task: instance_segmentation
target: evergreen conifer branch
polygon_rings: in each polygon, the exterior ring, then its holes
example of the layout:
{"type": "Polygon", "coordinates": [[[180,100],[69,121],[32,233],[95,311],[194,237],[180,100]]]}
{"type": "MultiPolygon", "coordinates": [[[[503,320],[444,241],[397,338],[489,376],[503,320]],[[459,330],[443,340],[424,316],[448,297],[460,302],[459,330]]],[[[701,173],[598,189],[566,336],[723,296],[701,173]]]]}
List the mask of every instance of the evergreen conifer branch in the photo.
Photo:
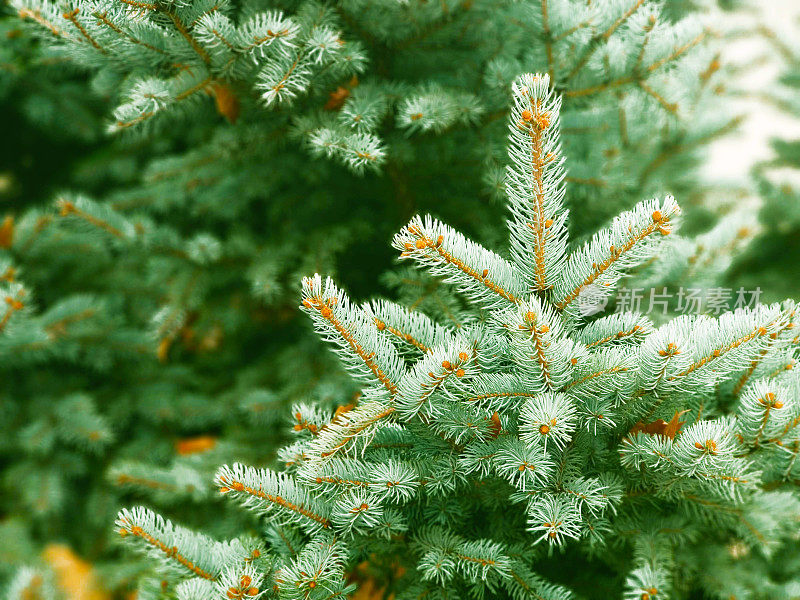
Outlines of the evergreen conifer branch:
{"type": "Polygon", "coordinates": [[[428,354],[418,361],[406,373],[400,381],[396,404],[399,413],[407,418],[413,416],[422,411],[428,416],[432,416],[427,408],[427,400],[438,392],[444,392],[449,387],[458,386],[458,381],[477,372],[476,357],[477,353],[476,342],[465,336],[458,336],[452,343],[436,347],[428,354]]]}
{"type": "Polygon", "coordinates": [[[143,551],[150,553],[168,569],[184,569],[193,575],[213,582],[218,578],[223,564],[236,555],[236,548],[221,544],[201,535],[171,523],[162,517],[143,507],[137,507],[132,509],[123,509],[118,516],[116,524],[120,535],[141,541],[136,546],[143,551]]]}
{"type": "Polygon", "coordinates": [[[563,167],[564,159],[560,152],[559,124],[560,98],[552,90],[549,76],[531,76],[517,81],[512,95],[514,103],[511,113],[509,144],[508,190],[509,204],[513,218],[511,229],[511,248],[515,263],[525,275],[531,289],[547,290],[558,276],[565,260],[567,236],[566,224],[567,214],[563,207],[565,171],[563,167]],[[532,272],[528,272],[529,258],[532,254],[535,258],[532,272]]]}
{"type": "MultiPolygon", "coordinates": [[[[339,533],[343,546],[410,535],[413,560],[422,579],[407,591],[457,587],[481,595],[505,588],[512,597],[570,598],[569,592],[538,579],[514,556],[503,532],[466,538],[454,533],[455,515],[432,529],[413,507],[435,500],[466,506],[457,494],[468,493],[482,512],[500,488],[519,509],[512,518],[532,543],[560,546],[579,539],[602,546],[610,533],[637,523],[635,562],[627,574],[627,594],[655,594],[676,584],[658,568],[672,559],[676,541],[649,544],[637,498],[663,503],[665,516],[684,509],[709,523],[764,544],[780,532],[755,524],[744,506],[765,491],[759,466],[771,448],[785,447],[800,422],[796,377],[784,368],[777,377],[743,383],[734,413],[704,415],[691,396],[710,402],[714,389],[730,389],[760,361],[782,363],[791,344],[794,304],[742,308],[718,318],[685,315],[658,327],[637,312],[609,315],[582,326],[579,297],[589,285],[601,286],[601,296],[608,295],[626,271],[653,256],[665,235],[672,232],[680,210],[672,198],[643,202],[572,253],[552,275],[552,287],[530,285],[533,295],[527,293],[516,262],[537,263],[536,244],[548,242],[532,237],[533,250],[508,262],[434,220],[416,218],[395,237],[394,246],[452,284],[473,305],[478,317],[454,332],[388,301],[355,307],[335,285],[316,276],[303,281],[304,306],[319,332],[364,385],[365,400],[338,411],[330,421],[306,408],[298,408],[298,421],[315,424],[298,428],[303,437],[290,448],[292,474],[277,474],[235,466],[251,478],[217,477],[226,493],[245,492],[247,505],[264,511],[263,500],[275,495],[281,523],[294,524],[312,535],[329,528],[339,533]],[[675,410],[669,422],[651,418],[675,410]]],[[[524,75],[513,92],[545,78],[524,75]]],[[[784,475],[795,469],[793,454],[784,461],[784,475]]],[[[539,185],[534,177],[523,180],[531,191],[539,185]]],[[[509,204],[519,202],[510,187],[509,204]]],[[[518,222],[509,222],[512,239],[518,222]]],[[[549,143],[558,144],[556,128],[549,143]]],[[[547,185],[563,186],[560,177],[547,185]]]]}
{"type": "Polygon", "coordinates": [[[416,217],[393,239],[393,246],[401,251],[401,259],[412,259],[430,268],[431,274],[444,277],[447,282],[456,284],[460,290],[482,303],[488,308],[494,308],[505,303],[515,304],[522,293],[522,285],[509,263],[494,253],[481,247],[446,225],[430,217],[424,218],[416,217]]]}
{"type": "Polygon", "coordinates": [[[322,430],[312,443],[313,453],[321,458],[331,457],[341,452],[346,453],[366,446],[374,433],[375,427],[381,422],[390,418],[395,412],[395,407],[381,402],[373,401],[367,401],[347,413],[339,416],[331,423],[322,430]]]}
{"type": "Polygon", "coordinates": [[[561,319],[550,306],[538,300],[537,296],[531,296],[527,302],[520,302],[515,309],[507,311],[503,317],[503,326],[507,328],[511,342],[510,352],[529,374],[532,382],[538,382],[542,389],[559,389],[570,380],[574,355],[572,343],[565,337],[564,326],[561,319]]]}
{"type": "Polygon", "coordinates": [[[377,329],[390,335],[404,344],[424,353],[430,353],[433,347],[451,340],[452,332],[434,321],[422,313],[412,311],[401,305],[385,300],[375,300],[364,305],[364,309],[371,317],[377,329]]]}
{"type": "MultiPolygon", "coordinates": [[[[0,226],[0,284],[23,285],[25,296],[0,329],[5,393],[36,400],[12,414],[6,428],[28,457],[6,479],[18,492],[10,502],[55,524],[55,514],[73,515],[75,471],[179,511],[188,508],[215,536],[234,527],[235,518],[217,510],[205,517],[207,466],[238,460],[260,466],[271,457],[283,398],[291,398],[292,443],[277,454],[286,467],[272,491],[268,474],[229,494],[263,515],[263,561],[227,560],[212,584],[183,568],[139,590],[140,598],[339,597],[381,581],[386,596],[533,597],[562,600],[575,594],[530,571],[551,545],[579,545],[596,557],[610,540],[621,539],[620,555],[635,547],[630,566],[607,566],[622,582],[647,567],[675,564],[673,538],[650,553],[637,516],[655,504],[663,514],[679,513],[704,533],[676,486],[659,498],[618,463],[619,440],[652,435],[677,411],[689,422],[716,419],[738,404],[728,391],[742,379],[739,397],[753,380],[786,383],[796,348],[786,330],[763,346],[749,339],[681,378],[717,379],[713,387],[667,380],[690,365],[658,373],[666,359],[653,347],[654,373],[644,365],[641,347],[660,331],[641,314],[598,320],[584,311],[587,293],[560,309],[556,289],[568,265],[567,222],[574,242],[614,213],[661,187],[682,197],[692,182],[691,152],[724,128],[697,106],[719,110],[719,85],[692,20],[679,21],[676,8],[632,0],[436,3],[346,1],[329,6],[306,0],[278,9],[245,2],[149,3],[20,0],[22,17],[44,34],[34,55],[44,67],[28,80],[38,93],[78,66],[79,105],[97,93],[120,129],[146,135],[129,145],[112,142],[82,167],[75,180],[104,192],[94,203],[69,196],[57,211],[33,209],[0,226]],[[428,212],[487,241],[496,239],[483,190],[500,194],[508,192],[511,249],[493,254],[442,225],[444,257],[430,247],[422,248],[453,286],[404,270],[383,279],[411,310],[387,303],[330,308],[340,328],[322,316],[323,305],[305,307],[356,378],[349,384],[302,338],[277,356],[280,336],[293,336],[291,286],[298,273],[337,272],[367,226],[382,238],[398,213],[428,212]],[[416,565],[432,548],[410,549],[409,540],[432,524],[461,536],[462,557],[436,547],[454,566],[424,580],[416,565]],[[219,446],[187,458],[170,439],[147,433],[170,427],[189,435],[212,430],[219,446]],[[384,170],[359,179],[297,150],[296,142],[357,172],[384,170]],[[323,528],[292,508],[315,506],[331,526],[323,528]],[[450,201],[474,190],[477,199],[469,212],[450,201]],[[164,462],[116,461],[121,448],[126,458],[155,453],[164,462]],[[101,452],[110,472],[84,470],[101,452]],[[512,81],[527,68],[540,68],[545,75],[512,81]],[[534,80],[540,89],[526,100],[517,93],[534,80]],[[94,386],[86,404],[70,391],[94,386]],[[18,427],[27,414],[35,415],[35,428],[18,427]],[[131,413],[140,428],[126,436],[131,413]],[[302,220],[306,236],[289,235],[302,220]],[[510,129],[509,153],[499,148],[510,129]],[[92,295],[70,293],[78,284],[92,295]]],[[[686,492],[704,500],[743,486],[729,508],[765,481],[778,488],[797,478],[795,417],[772,424],[781,411],[772,410],[758,442],[736,450],[765,475],[723,474],[748,484],[712,482],[696,467],[686,492]]],[[[687,242],[678,249],[707,280],[735,247],[721,237],[687,242]]],[[[20,106],[42,108],[36,120],[42,131],[73,128],[67,92],[52,107],[22,91],[20,106]]],[[[668,268],[673,254],[657,251],[644,260],[653,278],[668,268]]],[[[724,554],[723,535],[748,527],[728,517],[710,545],[724,554]]],[[[779,526],[766,526],[742,512],[765,540],[780,535],[779,526]]],[[[702,523],[720,524],[719,507],[706,506],[702,523]]],[[[667,577],[660,594],[680,595],[680,582],[667,577]]],[[[681,465],[700,449],[689,445],[678,458],[681,465]]],[[[608,253],[586,258],[602,265],[608,253]]]]}
{"type": "Polygon", "coordinates": [[[252,507],[259,512],[266,514],[276,512],[279,518],[298,525],[308,532],[313,532],[330,527],[329,511],[321,504],[314,500],[301,488],[296,487],[293,480],[286,477],[282,474],[263,469],[256,469],[236,464],[232,467],[224,466],[218,472],[214,480],[222,492],[236,498],[246,507],[252,507]]]}
{"type": "Polygon", "coordinates": [[[340,354],[351,372],[359,373],[366,381],[375,384],[371,389],[378,398],[384,396],[387,391],[392,398],[397,392],[401,374],[400,359],[394,347],[371,327],[367,316],[360,308],[351,306],[349,298],[335,286],[331,280],[327,279],[324,285],[317,274],[314,278],[303,279],[303,309],[310,313],[320,328],[328,332],[326,338],[340,348],[340,354]]]}
{"type": "Polygon", "coordinates": [[[646,316],[631,312],[618,313],[597,319],[588,324],[578,332],[582,342],[590,349],[608,345],[636,345],[652,332],[653,325],[650,319],[646,316]]]}
{"type": "Polygon", "coordinates": [[[599,232],[585,245],[570,256],[564,268],[564,275],[555,291],[556,301],[555,306],[561,310],[567,309],[570,314],[577,315],[577,310],[574,303],[582,293],[586,293],[589,286],[602,296],[607,294],[607,288],[612,287],[618,282],[624,271],[640,264],[655,253],[659,237],[668,235],[674,226],[674,221],[681,212],[672,197],[668,195],[663,202],[655,200],[640,203],[634,209],[615,218],[610,228],[599,232]]]}

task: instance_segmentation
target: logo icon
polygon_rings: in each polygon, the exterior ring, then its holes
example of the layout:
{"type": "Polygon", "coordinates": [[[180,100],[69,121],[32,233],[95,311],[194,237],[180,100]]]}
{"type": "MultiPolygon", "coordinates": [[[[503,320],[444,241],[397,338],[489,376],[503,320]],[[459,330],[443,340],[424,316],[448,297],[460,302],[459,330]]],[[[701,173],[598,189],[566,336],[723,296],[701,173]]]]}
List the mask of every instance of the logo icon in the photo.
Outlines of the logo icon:
{"type": "Polygon", "coordinates": [[[581,316],[590,316],[598,313],[604,310],[608,303],[609,299],[603,288],[595,284],[590,284],[582,289],[578,295],[577,300],[578,311],[581,316]]]}

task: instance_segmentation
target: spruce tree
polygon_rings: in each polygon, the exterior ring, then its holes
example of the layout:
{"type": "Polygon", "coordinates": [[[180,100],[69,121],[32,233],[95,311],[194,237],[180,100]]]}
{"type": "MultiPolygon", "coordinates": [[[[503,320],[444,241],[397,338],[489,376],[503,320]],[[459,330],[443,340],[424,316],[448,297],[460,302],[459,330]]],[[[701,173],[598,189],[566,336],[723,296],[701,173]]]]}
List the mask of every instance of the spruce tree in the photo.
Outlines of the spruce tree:
{"type": "MultiPolygon", "coordinates": [[[[35,539],[66,537],[86,555],[107,560],[100,534],[120,502],[141,502],[223,539],[248,526],[211,495],[210,475],[221,461],[271,464],[273,449],[286,433],[277,422],[295,398],[312,397],[321,412],[351,398],[357,387],[346,381],[293,320],[297,273],[333,272],[364,295],[388,260],[377,248],[415,210],[431,211],[488,244],[501,244],[502,218],[490,201],[503,189],[508,82],[524,68],[546,69],[544,27],[527,9],[477,2],[480,17],[451,16],[476,7],[459,6],[429,28],[416,11],[414,35],[399,40],[397,26],[380,41],[368,40],[345,16],[372,24],[362,6],[339,9],[342,38],[363,42],[369,62],[360,77],[314,81],[289,104],[260,106],[253,73],[195,90],[190,104],[164,102],[163,111],[122,130],[109,155],[89,157],[72,186],[92,191],[96,201],[81,194],[62,194],[50,209],[18,210],[2,229],[11,246],[0,271],[24,287],[23,309],[10,311],[2,357],[8,397],[4,459],[16,465],[5,473],[4,511],[28,517],[35,539]],[[348,133],[345,108],[357,100],[370,105],[376,93],[388,108],[366,132],[384,151],[379,170],[351,162],[343,148],[319,145],[313,134],[340,136],[348,133]],[[484,54],[500,39],[509,45],[497,53],[513,59],[494,80],[484,54]],[[480,119],[460,119],[457,100],[477,97],[480,119]],[[415,126],[423,112],[401,113],[413,100],[431,108],[430,124],[415,126]],[[501,35],[513,30],[498,15],[526,24],[525,35],[501,35]],[[94,527],[68,526],[77,513],[94,527]],[[456,58],[475,66],[453,73],[456,58]],[[336,163],[367,171],[356,178],[336,163]],[[308,248],[310,238],[326,240],[326,245],[308,248]],[[335,159],[331,164],[314,156],[321,152],[335,159]],[[126,240],[112,231],[137,233],[126,240]],[[297,382],[296,371],[314,375],[297,382]]],[[[549,1],[549,26],[563,65],[589,54],[582,77],[597,83],[589,94],[567,92],[556,67],[553,84],[564,93],[565,144],[570,157],[568,206],[577,209],[568,223],[574,240],[588,234],[605,218],[657,188],[696,193],[694,149],[736,122],[715,110],[719,92],[714,55],[694,20],[675,26],[672,4],[659,14],[652,3],[607,3],[580,24],[571,5],[549,1]],[[561,37],[576,25],[592,33],[590,44],[561,37]],[[637,38],[634,20],[650,23],[655,11],[659,29],[637,38]]],[[[116,106],[130,106],[128,93],[142,78],[162,79],[163,63],[119,59],[129,52],[114,41],[115,60],[77,56],[68,40],[54,44],[47,29],[41,50],[94,76],[92,87],[116,106]]],[[[384,283],[413,305],[418,285],[435,290],[420,300],[423,307],[462,313],[464,306],[436,282],[402,271],[385,275],[384,283]]],[[[127,581],[135,567],[113,565],[105,582],[112,588],[127,581]]],[[[681,247],[681,260],[694,258],[700,241],[681,247]]],[[[306,13],[289,4],[280,7],[290,19],[306,13]]],[[[123,16],[134,31],[143,15],[123,16]]],[[[16,523],[2,532],[3,540],[17,535],[16,523]]],[[[409,9],[398,22],[411,31],[409,9]]],[[[83,24],[84,7],[72,17],[83,24]]],[[[375,19],[390,23],[393,11],[375,19]]],[[[703,262],[706,275],[717,266],[703,262]]],[[[71,19],[55,13],[68,28],[71,19]]],[[[228,14],[245,14],[237,5],[228,14]]]]}
{"type": "MultiPolygon", "coordinates": [[[[36,544],[59,537],[93,560],[109,559],[101,533],[123,498],[152,504],[222,537],[241,526],[240,520],[211,501],[210,475],[222,461],[238,460],[267,465],[285,434],[276,423],[296,398],[313,398],[323,410],[353,396],[359,390],[316,345],[296,318],[295,280],[309,272],[341,273],[351,288],[367,293],[390,260],[381,243],[418,209],[433,212],[488,244],[500,241],[503,223],[492,201],[504,188],[504,140],[510,82],[523,70],[541,69],[564,97],[564,146],[571,156],[569,204],[578,209],[569,223],[576,239],[653,188],[695,189],[695,150],[736,122],[719,105],[719,71],[711,34],[688,8],[638,0],[515,2],[278,2],[202,3],[22,0],[11,4],[20,18],[14,25],[34,32],[37,40],[13,33],[12,60],[27,52],[51,68],[30,76],[59,90],[63,74],[77,73],[73,97],[104,101],[109,109],[91,116],[106,119],[115,138],[81,160],[69,187],[48,205],[33,197],[3,216],[0,231],[0,288],[5,303],[0,316],[0,395],[3,410],[3,512],[15,516],[2,537],[19,538],[18,522],[36,544]]],[[[61,127],[59,110],[30,113],[43,129],[61,127]]],[[[385,276],[387,288],[413,276],[396,272],[385,276]]],[[[437,292],[423,301],[461,308],[437,292]]],[[[111,588],[127,577],[127,570],[112,571],[111,588]]]]}
{"type": "Polygon", "coordinates": [[[231,541],[219,541],[174,524],[142,506],[119,512],[116,531],[135,547],[156,559],[157,580],[139,589],[143,597],[212,598],[335,598],[350,595],[357,587],[397,598],[615,598],[648,600],[707,597],[791,598],[800,585],[795,575],[772,581],[767,558],[794,534],[800,506],[796,490],[800,413],[795,365],[797,316],[794,302],[746,307],[718,316],[682,315],[657,321],[631,311],[589,317],[600,301],[612,294],[629,271],[683,242],[676,234],[681,212],[672,196],[640,202],[585,241],[573,241],[567,227],[570,214],[564,203],[568,158],[560,149],[561,98],[545,75],[523,75],[514,82],[509,118],[507,192],[509,251],[505,256],[488,250],[432,216],[415,216],[392,240],[401,257],[452,287],[451,303],[432,315],[380,298],[359,306],[334,281],[315,275],[302,281],[302,307],[362,390],[358,399],[331,411],[322,404],[299,404],[291,410],[297,440],[279,451],[284,468],[276,470],[236,464],[220,467],[214,479],[221,493],[263,520],[231,541]],[[734,558],[759,557],[737,569],[734,558]]]}

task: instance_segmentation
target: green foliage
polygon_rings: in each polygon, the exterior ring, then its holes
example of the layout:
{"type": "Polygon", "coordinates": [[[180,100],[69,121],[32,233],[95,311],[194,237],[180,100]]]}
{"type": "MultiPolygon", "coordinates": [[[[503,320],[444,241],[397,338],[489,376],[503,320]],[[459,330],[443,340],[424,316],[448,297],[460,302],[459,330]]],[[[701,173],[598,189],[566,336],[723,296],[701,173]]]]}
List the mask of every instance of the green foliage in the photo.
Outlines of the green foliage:
{"type": "Polygon", "coordinates": [[[791,597],[799,583],[795,572],[782,581],[728,565],[721,556],[751,553],[763,561],[792,538],[800,509],[796,488],[800,416],[800,381],[795,372],[797,312],[794,302],[742,308],[719,316],[681,315],[657,325],[641,314],[612,314],[587,320],[585,294],[610,296],[628,270],[693,242],[676,237],[680,211],[673,198],[642,201],[586,241],[566,242],[559,142],[560,99],[551,92],[548,75],[522,75],[511,88],[508,201],[512,246],[507,258],[489,251],[432,217],[415,217],[393,238],[400,255],[454,288],[463,305],[457,325],[445,325],[446,309],[427,316],[381,300],[359,307],[331,280],[316,275],[302,280],[303,309],[363,390],[358,402],[325,414],[324,404],[295,406],[297,440],[279,453],[287,467],[280,471],[236,464],[219,468],[215,481],[221,493],[263,517],[258,542],[247,535],[226,543],[206,540],[162,521],[148,510],[122,511],[118,524],[132,541],[157,555],[159,563],[182,572],[170,582],[183,586],[193,575],[220,583],[223,572],[236,575],[222,584],[228,597],[331,598],[349,594],[348,580],[363,561],[386,593],[399,599],[424,597],[565,599],[623,597],[630,600],[745,595],[752,598],[791,597]],[[572,590],[582,577],[604,585],[572,590]],[[241,547],[248,551],[223,556],[217,549],[241,547]],[[529,244],[530,252],[516,251],[514,244],[529,244]],[[203,574],[195,572],[203,549],[203,574]]]}
{"type": "MultiPolygon", "coordinates": [[[[206,501],[215,465],[232,460],[269,464],[284,436],[279,409],[306,397],[319,403],[312,422],[358,390],[298,324],[294,283],[308,272],[343,273],[350,288],[366,291],[391,260],[382,243],[417,210],[429,211],[487,242],[497,238],[503,221],[491,205],[504,181],[507,89],[522,70],[548,71],[563,97],[564,147],[570,151],[571,229],[578,236],[664,180],[674,192],[694,179],[693,150],[725,128],[731,117],[718,108],[714,51],[698,19],[651,2],[610,0],[588,6],[582,0],[442,2],[245,2],[203,3],[22,0],[11,5],[21,19],[3,19],[2,93],[9,104],[19,100],[30,125],[47,134],[91,140],[93,146],[48,149],[56,155],[38,171],[29,169],[0,228],[0,404],[2,408],[3,512],[28,518],[31,537],[42,542],[64,534],[82,556],[107,558],[103,535],[108,519],[122,502],[153,502],[194,524],[208,512],[220,515],[208,533],[224,535],[242,525],[238,517],[206,501]],[[53,162],[70,166],[57,187],[83,190],[58,192],[55,200],[24,196],[53,176],[53,162]],[[181,455],[182,441],[206,438],[205,453],[181,455]],[[103,119],[115,137],[97,141],[103,119]]],[[[413,319],[427,348],[441,343],[445,329],[377,302],[371,310],[400,331],[413,319]]],[[[436,293],[421,304],[446,302],[456,316],[464,309],[457,298],[436,293]]],[[[125,582],[129,572],[120,571],[112,586],[125,582]]],[[[397,344],[403,357],[417,351],[397,344]]]]}
{"type": "MultiPolygon", "coordinates": [[[[783,295],[797,295],[798,289],[796,282],[800,276],[795,258],[798,248],[798,235],[800,231],[800,153],[800,140],[785,138],[771,139],[772,157],[755,166],[753,170],[754,182],[762,203],[759,216],[761,227],[756,243],[751,245],[747,253],[734,267],[733,274],[750,285],[754,280],[753,273],[759,273],[759,282],[770,299],[783,295]]],[[[800,113],[798,94],[800,90],[800,49],[793,38],[785,39],[770,29],[765,28],[758,32],[768,43],[783,64],[783,70],[779,82],[760,96],[760,100],[781,111],[784,117],[796,118],[800,113]]]]}

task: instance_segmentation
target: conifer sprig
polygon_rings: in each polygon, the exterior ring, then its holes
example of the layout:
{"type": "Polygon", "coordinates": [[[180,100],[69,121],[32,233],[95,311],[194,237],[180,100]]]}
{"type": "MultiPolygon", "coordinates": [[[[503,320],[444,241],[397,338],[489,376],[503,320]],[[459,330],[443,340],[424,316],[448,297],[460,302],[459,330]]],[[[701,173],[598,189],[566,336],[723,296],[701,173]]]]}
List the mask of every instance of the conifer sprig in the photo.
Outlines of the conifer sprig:
{"type": "Polygon", "coordinates": [[[174,524],[144,507],[136,507],[132,509],[123,509],[119,514],[116,524],[119,534],[124,538],[134,539],[137,548],[154,556],[167,571],[175,571],[215,582],[227,562],[238,559],[243,550],[233,545],[220,543],[200,534],[174,524]]]}
{"type": "Polygon", "coordinates": [[[507,185],[508,203],[513,218],[510,224],[511,251],[516,266],[524,274],[530,290],[546,290],[552,287],[559,275],[566,257],[568,211],[564,209],[565,179],[564,158],[561,152],[559,135],[561,98],[552,91],[550,76],[526,75],[515,81],[512,93],[513,103],[511,114],[508,152],[511,163],[508,167],[507,185]]]}
{"type": "Polygon", "coordinates": [[[341,356],[351,372],[359,374],[366,382],[379,384],[370,387],[378,397],[395,397],[402,374],[401,361],[394,346],[371,326],[366,314],[359,308],[351,305],[349,298],[335,286],[331,279],[327,279],[324,284],[318,275],[303,280],[303,308],[326,333],[326,338],[340,348],[341,356]]]}

